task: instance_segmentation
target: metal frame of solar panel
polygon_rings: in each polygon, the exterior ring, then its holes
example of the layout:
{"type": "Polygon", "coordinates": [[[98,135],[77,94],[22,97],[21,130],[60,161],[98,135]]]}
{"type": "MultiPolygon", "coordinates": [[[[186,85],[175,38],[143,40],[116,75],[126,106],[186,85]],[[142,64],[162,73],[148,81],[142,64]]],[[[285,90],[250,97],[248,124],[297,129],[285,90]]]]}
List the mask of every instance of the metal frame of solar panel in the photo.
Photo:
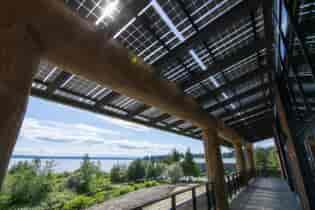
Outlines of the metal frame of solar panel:
{"type": "MultiPolygon", "coordinates": [[[[249,0],[156,0],[182,35],[183,40],[178,39],[172,30],[148,0],[120,1],[120,6],[115,18],[110,18],[101,22],[97,27],[111,34],[118,42],[153,66],[157,75],[162,78],[174,81],[184,93],[192,96],[205,110],[224,121],[230,126],[238,129],[248,141],[272,136],[271,129],[255,126],[272,120],[270,93],[270,79],[267,75],[272,71],[267,65],[264,41],[264,15],[261,5],[256,5],[256,8],[249,7],[249,0]],[[206,68],[202,68],[192,57],[191,48],[206,68]]],[[[33,95],[98,113],[112,116],[198,139],[202,138],[201,129],[187,122],[162,112],[158,109],[118,93],[96,83],[66,72],[61,69],[42,60],[39,70],[34,79],[32,90],[33,95]]],[[[64,0],[68,7],[93,24],[100,18],[102,9],[107,0],[64,0]]]]}

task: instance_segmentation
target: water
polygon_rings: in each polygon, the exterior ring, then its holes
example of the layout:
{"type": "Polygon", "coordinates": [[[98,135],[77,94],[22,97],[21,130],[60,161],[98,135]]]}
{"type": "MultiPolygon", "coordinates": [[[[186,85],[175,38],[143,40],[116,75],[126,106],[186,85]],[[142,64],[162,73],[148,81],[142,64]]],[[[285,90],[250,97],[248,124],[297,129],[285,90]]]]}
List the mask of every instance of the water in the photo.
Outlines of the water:
{"type": "MultiPolygon", "coordinates": [[[[66,172],[64,171],[70,172],[75,170],[79,168],[81,164],[82,160],[83,159],[76,158],[70,159],[72,158],[49,158],[45,157],[47,158],[42,159],[42,161],[49,161],[53,160],[55,164],[55,167],[53,168],[55,172],[66,172]]],[[[113,158],[108,158],[104,159],[100,159],[94,160],[96,159],[91,159],[91,161],[96,162],[94,163],[100,162],[100,166],[103,171],[105,172],[109,172],[114,165],[117,164],[128,166],[133,160],[134,159],[127,159],[121,158],[117,159],[113,158]]],[[[30,158],[20,158],[13,157],[10,162],[9,167],[9,169],[13,165],[20,161],[31,161],[35,158],[28,157],[30,158]]],[[[233,158],[229,158],[227,159],[223,159],[224,163],[235,163],[235,159],[233,158]]],[[[200,164],[204,163],[206,161],[202,158],[195,158],[195,161],[200,164]]]]}

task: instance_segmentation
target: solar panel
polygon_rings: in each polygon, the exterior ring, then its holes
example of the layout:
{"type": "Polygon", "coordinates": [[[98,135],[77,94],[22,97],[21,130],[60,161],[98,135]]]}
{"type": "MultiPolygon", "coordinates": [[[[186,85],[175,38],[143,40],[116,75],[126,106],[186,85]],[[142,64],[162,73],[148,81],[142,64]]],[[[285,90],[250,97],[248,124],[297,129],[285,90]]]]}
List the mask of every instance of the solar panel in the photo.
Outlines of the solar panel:
{"type": "MultiPolygon", "coordinates": [[[[233,82],[253,72],[262,71],[266,64],[266,53],[264,49],[246,56],[239,56],[241,51],[248,46],[255,46],[258,42],[255,38],[249,11],[244,0],[152,0],[148,1],[140,0],[119,1],[119,8],[115,9],[112,15],[106,18],[102,18],[104,9],[110,1],[102,0],[64,0],[65,4],[72,10],[98,27],[111,32],[113,38],[129,50],[139,56],[148,64],[152,65],[162,78],[172,81],[186,94],[191,96],[199,102],[199,98],[207,98],[206,102],[199,105],[205,109],[233,98],[233,102],[208,113],[216,116],[220,116],[243,109],[238,102],[245,104],[263,97],[263,91],[253,95],[238,99],[239,95],[261,84],[261,77],[246,77],[251,79],[238,84],[233,82]],[[229,65],[219,69],[213,68],[214,66],[221,67],[225,60],[229,60],[229,65]],[[189,87],[184,85],[193,81],[189,87]],[[218,21],[222,25],[215,25],[218,21]]],[[[32,87],[35,95],[59,102],[143,124],[195,138],[200,138],[201,128],[194,128],[190,122],[181,122],[176,116],[168,116],[158,108],[145,105],[142,102],[115,92],[109,88],[75,75],[70,75],[63,80],[57,81],[64,70],[43,60],[34,79],[32,87]]],[[[259,40],[264,40],[264,18],[261,7],[257,6],[254,17],[256,30],[259,40]]],[[[314,50],[314,35],[306,38],[310,50],[314,50]]],[[[311,6],[305,5],[300,16],[304,16],[312,12],[311,6]]],[[[269,78],[265,76],[263,81],[267,82],[269,78]]]]}

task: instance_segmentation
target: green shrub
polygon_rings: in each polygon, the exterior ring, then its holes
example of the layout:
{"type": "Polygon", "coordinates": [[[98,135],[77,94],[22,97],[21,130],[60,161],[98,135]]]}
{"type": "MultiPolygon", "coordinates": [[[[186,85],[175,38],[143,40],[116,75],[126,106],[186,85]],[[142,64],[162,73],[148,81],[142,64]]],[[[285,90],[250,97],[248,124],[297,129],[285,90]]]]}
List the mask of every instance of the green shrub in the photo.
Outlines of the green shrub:
{"type": "Polygon", "coordinates": [[[0,209],[8,209],[8,208],[10,205],[11,201],[11,197],[7,195],[1,194],[0,195],[0,209]]]}
{"type": "Polygon", "coordinates": [[[96,193],[93,197],[97,203],[101,203],[107,200],[111,197],[111,192],[100,192],[96,193]]]}
{"type": "Polygon", "coordinates": [[[134,191],[134,187],[127,186],[120,189],[120,195],[123,195],[128,193],[134,191]]]}
{"type": "Polygon", "coordinates": [[[81,195],[80,195],[71,200],[64,205],[63,210],[81,210],[91,206],[96,203],[96,200],[93,198],[81,195]]]}

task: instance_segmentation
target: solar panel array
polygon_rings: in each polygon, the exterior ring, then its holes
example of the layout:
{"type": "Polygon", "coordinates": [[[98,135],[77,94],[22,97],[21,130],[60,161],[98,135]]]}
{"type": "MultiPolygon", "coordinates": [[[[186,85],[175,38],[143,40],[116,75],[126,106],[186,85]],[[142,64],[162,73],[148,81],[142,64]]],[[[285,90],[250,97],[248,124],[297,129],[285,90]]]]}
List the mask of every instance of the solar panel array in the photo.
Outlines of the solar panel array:
{"type": "MultiPolygon", "coordinates": [[[[264,45],[265,29],[264,17],[262,6],[258,4],[253,9],[246,0],[139,0],[119,1],[119,8],[114,10],[111,16],[101,20],[103,9],[112,1],[102,0],[64,0],[65,4],[72,10],[93,24],[98,22],[97,27],[111,32],[116,40],[129,50],[140,57],[147,63],[152,65],[157,75],[176,83],[178,87],[186,94],[192,96],[207,112],[224,121],[227,125],[240,130],[247,140],[252,141],[269,137],[272,131],[268,128],[257,131],[255,126],[261,123],[270,122],[272,114],[270,96],[270,68],[266,60],[266,50],[264,45]]],[[[64,70],[43,60],[33,82],[32,94],[47,99],[95,112],[146,125],[198,139],[202,139],[202,131],[188,122],[163,112],[157,108],[148,106],[139,101],[118,93],[93,81],[88,80],[76,75],[72,75],[64,70]]]]}
{"type": "MultiPolygon", "coordinates": [[[[294,64],[289,66],[288,70],[289,80],[290,84],[288,89],[291,91],[290,96],[288,102],[291,106],[291,112],[295,114],[296,118],[301,121],[304,121],[310,117],[315,110],[314,106],[315,104],[315,62],[314,64],[315,55],[315,0],[309,0],[300,2],[299,9],[297,12],[299,18],[296,22],[296,26],[294,27],[294,31],[300,31],[299,36],[294,32],[292,40],[290,40],[293,44],[293,49],[292,54],[293,58],[291,63],[294,64]]],[[[289,18],[289,25],[292,21],[289,18]]]]}

